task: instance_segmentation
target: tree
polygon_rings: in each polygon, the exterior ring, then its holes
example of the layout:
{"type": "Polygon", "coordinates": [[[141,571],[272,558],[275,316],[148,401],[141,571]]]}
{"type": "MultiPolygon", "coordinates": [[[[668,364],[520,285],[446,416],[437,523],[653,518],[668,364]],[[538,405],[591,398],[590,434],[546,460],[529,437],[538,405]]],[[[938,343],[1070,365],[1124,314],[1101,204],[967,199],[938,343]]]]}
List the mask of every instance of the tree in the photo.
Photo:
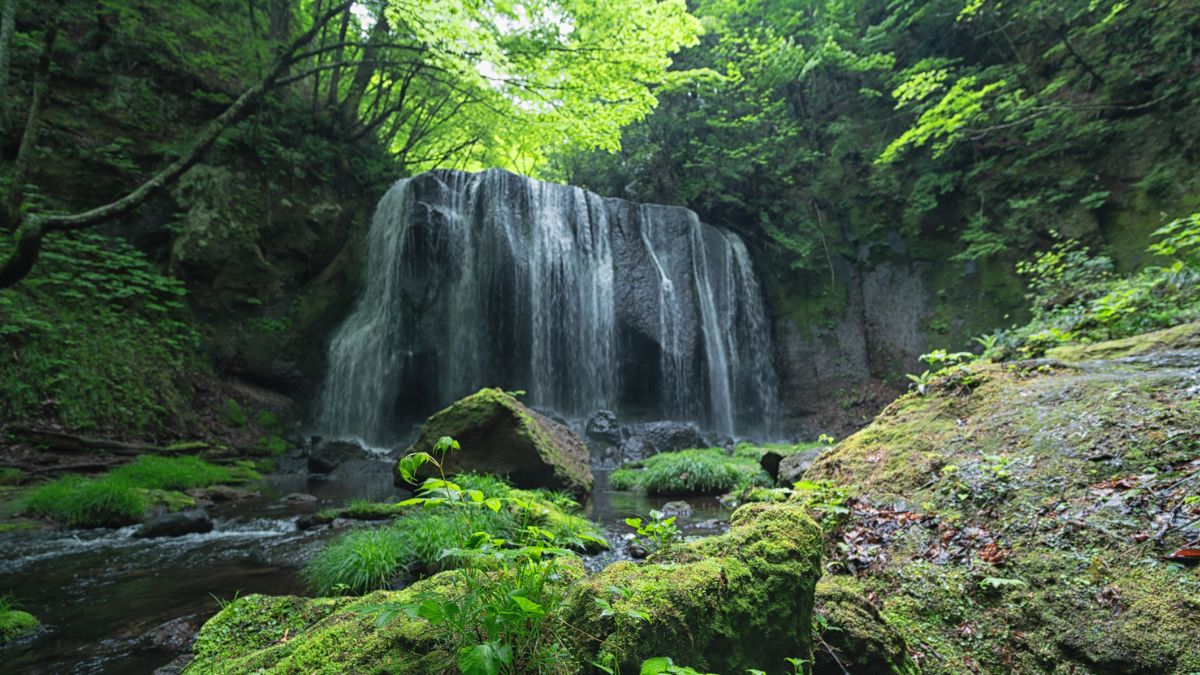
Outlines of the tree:
{"type": "Polygon", "coordinates": [[[15,245],[0,267],[0,289],[15,284],[33,268],[44,237],[51,232],[77,230],[129,215],[172,184],[207,153],[227,130],[253,113],[267,96],[307,96],[332,135],[349,142],[374,134],[395,153],[406,171],[451,164],[470,168],[487,165],[536,167],[549,147],[617,148],[621,127],[645,116],[657,102],[652,89],[666,79],[672,51],[695,42],[701,30],[682,0],[526,1],[480,4],[468,0],[270,1],[265,18],[267,44],[279,46],[259,77],[198,133],[179,157],[125,195],[105,205],[74,214],[30,212],[25,197],[25,184],[32,172],[38,132],[53,70],[58,24],[53,17],[44,30],[25,126],[0,224],[14,233],[15,245]]]}

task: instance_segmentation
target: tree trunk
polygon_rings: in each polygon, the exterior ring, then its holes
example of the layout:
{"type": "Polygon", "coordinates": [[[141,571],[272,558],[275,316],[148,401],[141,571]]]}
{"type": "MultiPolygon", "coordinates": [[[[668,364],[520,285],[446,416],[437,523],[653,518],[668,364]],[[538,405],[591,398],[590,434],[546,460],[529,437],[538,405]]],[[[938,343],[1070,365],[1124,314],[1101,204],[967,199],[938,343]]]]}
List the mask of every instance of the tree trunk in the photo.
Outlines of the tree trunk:
{"type": "MultiPolygon", "coordinates": [[[[32,98],[25,126],[10,182],[7,202],[5,206],[7,227],[14,228],[20,225],[26,185],[36,149],[37,138],[41,124],[41,115],[49,89],[50,72],[53,58],[53,52],[59,28],[56,17],[53,22],[46,30],[36,72],[32,98]]],[[[61,7],[60,1],[52,11],[56,14],[61,7]]]]}
{"type": "Polygon", "coordinates": [[[338,116],[340,125],[339,134],[344,137],[348,137],[355,131],[359,121],[359,108],[363,97],[377,70],[377,61],[378,45],[385,43],[388,39],[390,29],[386,17],[381,15],[370,31],[370,35],[346,98],[339,107],[338,116]]]}
{"type": "Polygon", "coordinates": [[[15,28],[15,16],[19,0],[4,0],[4,4],[0,18],[0,145],[6,145],[11,126],[11,91],[9,87],[9,76],[13,35],[15,28]]]}
{"type": "MultiPolygon", "coordinates": [[[[332,111],[336,109],[339,93],[341,68],[338,66],[332,70],[328,94],[326,101],[326,108],[332,111]]],[[[351,13],[350,8],[348,6],[343,15],[336,44],[345,44],[351,13]]],[[[334,63],[340,63],[344,57],[344,47],[337,49],[333,59],[334,63]]]]}

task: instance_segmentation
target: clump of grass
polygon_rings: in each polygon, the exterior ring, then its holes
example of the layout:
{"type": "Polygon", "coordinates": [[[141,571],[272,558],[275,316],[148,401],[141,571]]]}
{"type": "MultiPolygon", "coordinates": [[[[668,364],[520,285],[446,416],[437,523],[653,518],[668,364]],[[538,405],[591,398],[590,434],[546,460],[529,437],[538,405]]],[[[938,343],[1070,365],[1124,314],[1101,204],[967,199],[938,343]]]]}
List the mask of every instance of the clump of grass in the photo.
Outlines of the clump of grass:
{"type": "Polygon", "coordinates": [[[118,527],[138,522],[147,506],[146,501],[141,491],[125,481],[108,478],[90,479],[75,477],[65,477],[45,484],[33,490],[25,499],[25,513],[47,517],[74,527],[118,527]]]}
{"type": "Polygon", "coordinates": [[[0,467],[0,485],[18,485],[25,476],[25,472],[19,469],[12,467],[0,467]]]}
{"type": "Polygon", "coordinates": [[[723,448],[706,448],[656,454],[640,462],[626,464],[611,473],[609,480],[612,487],[619,490],[638,490],[651,494],[667,496],[684,496],[702,494],[719,494],[754,486],[770,486],[771,478],[757,463],[761,452],[756,455],[747,451],[737,452],[731,456],[723,448]]]}
{"type": "Polygon", "coordinates": [[[304,576],[314,590],[323,595],[346,593],[360,593],[386,587],[391,580],[405,569],[405,539],[402,532],[394,528],[356,530],[340,537],[324,548],[304,569],[304,576]]]}
{"type": "Polygon", "coordinates": [[[400,576],[433,573],[453,566],[453,560],[443,555],[444,551],[459,547],[463,538],[477,531],[497,533],[514,530],[515,524],[508,513],[479,509],[470,512],[469,520],[465,522],[451,513],[433,510],[418,510],[383,528],[357,529],[334,540],[317,554],[304,568],[303,575],[312,589],[320,595],[359,594],[386,587],[390,581],[400,576]]]}
{"type": "Polygon", "coordinates": [[[114,469],[107,474],[110,479],[123,481],[137,487],[149,489],[182,490],[244,480],[245,472],[236,471],[232,468],[215,465],[192,456],[170,457],[151,455],[144,455],[129,463],[114,469]]]}
{"type": "Polygon", "coordinates": [[[166,457],[145,455],[128,464],[115,468],[99,478],[63,477],[35,488],[25,498],[23,511],[28,514],[42,516],[75,527],[118,527],[138,522],[152,501],[166,504],[181,503],[169,494],[154,491],[175,491],[224,483],[244,481],[258,477],[253,471],[241,466],[226,467],[214,465],[194,457],[166,457]]]}

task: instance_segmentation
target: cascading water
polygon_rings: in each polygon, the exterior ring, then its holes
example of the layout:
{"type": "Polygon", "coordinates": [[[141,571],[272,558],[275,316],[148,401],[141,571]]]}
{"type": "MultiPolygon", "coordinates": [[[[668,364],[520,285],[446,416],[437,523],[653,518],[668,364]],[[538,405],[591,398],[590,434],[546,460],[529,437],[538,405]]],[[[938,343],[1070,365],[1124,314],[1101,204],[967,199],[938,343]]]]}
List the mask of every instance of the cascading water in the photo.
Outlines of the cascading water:
{"type": "Polygon", "coordinates": [[[320,401],[319,425],[324,432],[385,444],[404,433],[404,423],[417,421],[443,405],[487,385],[527,391],[526,403],[577,417],[607,407],[645,418],[693,420],[722,433],[768,432],[776,411],[776,380],[762,294],[744,243],[736,236],[700,222],[693,212],[677,207],[640,205],[494,170],[475,174],[441,170],[397,182],[379,204],[368,235],[364,289],[355,307],[330,342],[328,374],[320,401]]]}

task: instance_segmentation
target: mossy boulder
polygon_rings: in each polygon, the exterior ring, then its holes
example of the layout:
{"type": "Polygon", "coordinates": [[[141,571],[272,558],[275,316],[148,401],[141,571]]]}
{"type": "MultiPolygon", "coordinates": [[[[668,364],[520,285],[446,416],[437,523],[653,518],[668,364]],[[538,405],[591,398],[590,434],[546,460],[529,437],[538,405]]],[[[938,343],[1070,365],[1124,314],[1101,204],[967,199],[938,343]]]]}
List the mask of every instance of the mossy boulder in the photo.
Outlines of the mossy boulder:
{"type": "Polygon", "coordinates": [[[375,615],[361,611],[372,604],[412,602],[422,592],[453,586],[454,572],[448,572],[418,583],[400,592],[381,591],[358,599],[251,595],[236,599],[228,604],[202,627],[193,648],[195,659],[184,672],[190,675],[251,672],[274,673],[439,673],[454,659],[430,634],[424,621],[410,618],[402,612],[393,620],[379,626],[375,615]]]}
{"type": "Polygon", "coordinates": [[[1130,339],[1090,345],[1068,365],[1059,360],[974,364],[938,378],[923,395],[907,394],[888,407],[873,423],[815,461],[806,478],[835,481],[854,496],[843,519],[826,533],[829,569],[855,572],[884,618],[901,633],[924,673],[1006,672],[1189,673],[1200,671],[1200,568],[1172,564],[1169,555],[1200,536],[1194,521],[1200,511],[1183,496],[1200,466],[1200,406],[1194,378],[1200,359],[1192,338],[1196,328],[1179,327],[1130,339]]]}
{"type": "Polygon", "coordinates": [[[840,675],[845,672],[902,675],[914,675],[921,672],[908,653],[904,639],[866,598],[862,586],[849,576],[825,576],[817,584],[815,594],[815,611],[817,615],[817,627],[826,646],[815,651],[814,671],[815,675],[840,675]]]}
{"type": "Polygon", "coordinates": [[[1195,322],[1121,339],[1096,343],[1068,345],[1051,349],[1046,353],[1047,357],[1064,361],[1077,361],[1121,358],[1139,356],[1153,352],[1200,349],[1200,322],[1195,322]]]}
{"type": "MultiPolygon", "coordinates": [[[[568,490],[579,493],[590,491],[593,483],[587,447],[579,437],[567,427],[527,408],[512,395],[499,389],[483,389],[438,412],[427,420],[418,439],[406,452],[432,452],[436,441],[443,436],[453,437],[461,444],[461,450],[447,455],[445,467],[447,473],[474,472],[504,476],[520,488],[544,487],[568,490]]],[[[398,485],[405,484],[398,472],[395,479],[398,485]]]]}
{"type": "Polygon", "coordinates": [[[27,611],[11,610],[0,611],[0,644],[32,634],[36,631],[40,624],[37,618],[27,611]]]}
{"type": "Polygon", "coordinates": [[[645,563],[619,562],[578,584],[564,610],[564,621],[588,637],[575,648],[582,664],[616,657],[623,671],[636,672],[642,660],[660,655],[705,671],[733,673],[755,668],[776,671],[786,666],[784,658],[811,658],[813,591],[820,574],[820,529],[796,506],[779,504],[752,504],[735,511],[728,534],[694,542],[645,563]],[[613,613],[603,616],[597,609],[597,600],[611,603],[613,613]],[[631,619],[630,612],[644,612],[648,620],[631,619]]]}

